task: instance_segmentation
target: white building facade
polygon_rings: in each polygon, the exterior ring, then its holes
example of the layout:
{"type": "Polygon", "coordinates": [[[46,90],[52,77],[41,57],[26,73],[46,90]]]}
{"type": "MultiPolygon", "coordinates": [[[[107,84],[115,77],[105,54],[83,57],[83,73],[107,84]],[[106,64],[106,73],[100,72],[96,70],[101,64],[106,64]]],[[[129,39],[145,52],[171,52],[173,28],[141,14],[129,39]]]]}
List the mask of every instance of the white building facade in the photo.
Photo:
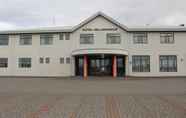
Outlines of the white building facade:
{"type": "Polygon", "coordinates": [[[182,77],[186,76],[186,27],[182,26],[172,27],[154,27],[150,26],[142,27],[128,27],[121,24],[103,13],[99,12],[74,27],[63,27],[32,29],[8,31],[0,31],[0,76],[17,76],[40,77],[57,77],[80,76],[86,77],[91,76],[104,76],[123,77],[127,76],[140,77],[171,77],[178,76],[182,77]]]}

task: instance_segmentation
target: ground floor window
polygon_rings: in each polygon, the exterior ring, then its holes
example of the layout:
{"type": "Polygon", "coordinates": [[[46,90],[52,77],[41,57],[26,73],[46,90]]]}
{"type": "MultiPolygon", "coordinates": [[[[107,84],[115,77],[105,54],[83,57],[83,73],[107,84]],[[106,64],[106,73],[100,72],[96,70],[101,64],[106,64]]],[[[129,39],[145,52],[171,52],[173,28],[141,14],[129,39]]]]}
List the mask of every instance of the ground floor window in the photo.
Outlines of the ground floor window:
{"type": "Polygon", "coordinates": [[[19,58],[19,68],[31,68],[31,58],[19,58]]]}
{"type": "Polygon", "coordinates": [[[7,68],[8,66],[8,58],[0,58],[0,68],[7,68]]]}
{"type": "Polygon", "coordinates": [[[135,72],[150,72],[150,56],[132,56],[132,71],[135,72]]]}
{"type": "Polygon", "coordinates": [[[175,55],[162,55],[158,58],[160,58],[160,72],[177,72],[177,56],[175,55]]]}
{"type": "Polygon", "coordinates": [[[70,64],[70,57],[67,57],[66,60],[66,64],[70,64]]]}

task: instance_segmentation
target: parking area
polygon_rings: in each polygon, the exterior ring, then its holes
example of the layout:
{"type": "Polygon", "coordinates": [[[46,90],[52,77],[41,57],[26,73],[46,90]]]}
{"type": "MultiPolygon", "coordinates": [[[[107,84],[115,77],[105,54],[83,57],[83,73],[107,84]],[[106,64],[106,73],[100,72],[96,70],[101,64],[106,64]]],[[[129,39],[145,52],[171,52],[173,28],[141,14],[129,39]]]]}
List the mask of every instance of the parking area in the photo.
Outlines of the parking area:
{"type": "Polygon", "coordinates": [[[103,79],[105,80],[98,79],[84,80],[67,79],[41,78],[0,78],[0,118],[67,118],[186,118],[186,78],[170,79],[155,79],[133,80],[115,80],[103,79]]]}

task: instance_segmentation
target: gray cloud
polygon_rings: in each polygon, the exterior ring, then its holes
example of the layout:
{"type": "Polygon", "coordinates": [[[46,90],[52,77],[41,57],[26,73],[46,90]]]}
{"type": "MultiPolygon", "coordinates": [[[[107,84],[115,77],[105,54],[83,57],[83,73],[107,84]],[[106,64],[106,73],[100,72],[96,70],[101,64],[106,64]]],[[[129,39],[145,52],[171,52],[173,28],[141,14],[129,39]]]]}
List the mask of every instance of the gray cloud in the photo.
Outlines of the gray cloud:
{"type": "Polygon", "coordinates": [[[184,0],[174,0],[176,1],[170,0],[0,0],[0,25],[1,29],[10,29],[20,27],[32,27],[47,26],[51,26],[55,23],[57,25],[75,25],[79,23],[86,18],[98,11],[102,11],[114,18],[120,22],[126,25],[143,25],[147,24],[156,25],[178,25],[184,23],[186,24],[186,9],[185,5],[186,1],[184,0]]]}

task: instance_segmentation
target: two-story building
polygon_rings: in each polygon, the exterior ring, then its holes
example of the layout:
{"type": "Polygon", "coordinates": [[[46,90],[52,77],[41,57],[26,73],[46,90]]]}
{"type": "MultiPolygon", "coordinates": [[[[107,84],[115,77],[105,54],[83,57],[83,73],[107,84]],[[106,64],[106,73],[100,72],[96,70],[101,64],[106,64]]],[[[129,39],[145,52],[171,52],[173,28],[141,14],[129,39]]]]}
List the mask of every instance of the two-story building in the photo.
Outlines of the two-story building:
{"type": "Polygon", "coordinates": [[[78,25],[73,27],[56,27],[32,29],[5,31],[0,31],[0,76],[19,76],[42,77],[55,77],[78,76],[82,76],[86,78],[88,76],[104,76],[123,77],[127,76],[142,77],[153,77],[186,76],[186,27],[182,26],[168,27],[154,27],[150,26],[140,27],[128,27],[116,21],[112,18],[100,12],[98,12],[78,25]]]}

